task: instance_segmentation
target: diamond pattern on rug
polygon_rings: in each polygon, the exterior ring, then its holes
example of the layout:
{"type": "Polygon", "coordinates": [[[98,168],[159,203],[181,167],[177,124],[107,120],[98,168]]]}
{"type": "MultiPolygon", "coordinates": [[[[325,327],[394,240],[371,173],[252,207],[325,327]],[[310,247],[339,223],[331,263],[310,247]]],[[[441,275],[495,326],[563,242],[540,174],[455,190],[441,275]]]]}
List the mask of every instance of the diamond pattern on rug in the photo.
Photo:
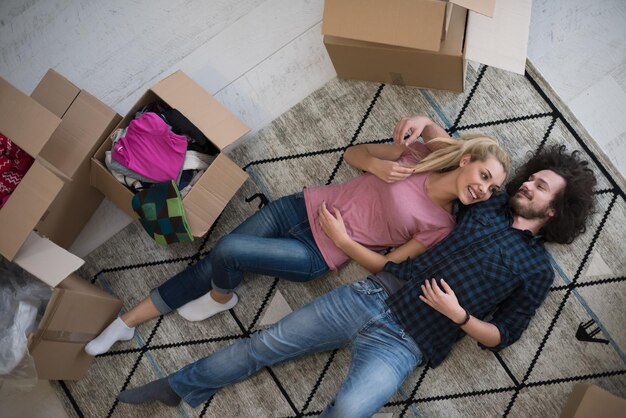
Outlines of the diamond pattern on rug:
{"type": "Polygon", "coordinates": [[[260,327],[272,325],[293,311],[279,290],[277,290],[271,300],[263,315],[258,323],[260,327]]]}
{"type": "Polygon", "coordinates": [[[594,252],[586,272],[585,277],[592,278],[600,276],[604,276],[613,275],[613,272],[598,252],[594,252]]]}

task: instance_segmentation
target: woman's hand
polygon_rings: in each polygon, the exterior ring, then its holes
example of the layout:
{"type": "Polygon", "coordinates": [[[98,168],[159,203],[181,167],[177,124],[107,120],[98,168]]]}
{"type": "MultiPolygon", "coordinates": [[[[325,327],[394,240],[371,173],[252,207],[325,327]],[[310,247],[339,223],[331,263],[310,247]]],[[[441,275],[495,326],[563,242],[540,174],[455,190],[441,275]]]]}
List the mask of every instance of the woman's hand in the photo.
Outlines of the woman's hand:
{"type": "Polygon", "coordinates": [[[351,240],[351,239],[346,230],[344,222],[340,212],[337,208],[333,207],[334,217],[328,210],[324,200],[318,209],[318,221],[322,229],[331,240],[340,248],[341,244],[351,240]]]}
{"type": "Polygon", "coordinates": [[[370,166],[370,172],[383,181],[387,183],[392,183],[403,180],[413,174],[414,170],[413,168],[404,166],[397,162],[384,160],[373,160],[370,166]]]}
{"type": "Polygon", "coordinates": [[[415,116],[405,117],[399,120],[394,128],[393,135],[394,143],[404,143],[407,145],[414,143],[428,124],[433,122],[429,118],[419,115],[415,116]],[[408,133],[409,137],[405,139],[405,138],[408,133]]]}
{"type": "MultiPolygon", "coordinates": [[[[409,145],[415,142],[421,136],[424,143],[432,149],[428,142],[432,139],[440,137],[451,138],[444,128],[438,125],[429,118],[421,115],[417,115],[415,116],[405,117],[398,121],[394,128],[393,135],[394,144],[404,144],[409,145]],[[409,135],[406,139],[403,137],[409,135]]],[[[436,149],[440,146],[436,146],[436,149]]]]}
{"type": "Polygon", "coordinates": [[[433,279],[425,281],[421,288],[423,295],[419,296],[420,300],[447,317],[454,322],[458,324],[463,322],[466,314],[464,309],[459,304],[456,296],[444,279],[441,279],[441,289],[434,278],[433,279]]]}

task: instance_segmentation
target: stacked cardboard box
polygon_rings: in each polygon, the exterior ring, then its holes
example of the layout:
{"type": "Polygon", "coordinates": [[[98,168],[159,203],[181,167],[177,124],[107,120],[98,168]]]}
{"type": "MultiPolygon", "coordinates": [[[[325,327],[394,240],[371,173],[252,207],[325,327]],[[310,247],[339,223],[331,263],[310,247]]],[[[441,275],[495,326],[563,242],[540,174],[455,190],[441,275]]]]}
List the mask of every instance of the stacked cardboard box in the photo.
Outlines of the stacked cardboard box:
{"type": "Polygon", "coordinates": [[[376,0],[325,0],[323,23],[324,44],[339,77],[463,92],[467,60],[469,59],[520,73],[524,72],[530,15],[531,0],[390,0],[383,2],[376,0]]]}
{"type": "Polygon", "coordinates": [[[20,266],[53,288],[53,293],[38,329],[29,339],[29,350],[34,358],[39,377],[43,379],[78,379],[84,375],[93,359],[83,351],[84,344],[98,334],[119,312],[122,302],[72,273],[82,265],[84,261],[39,234],[44,230],[65,246],[71,243],[102,198],[94,194],[88,183],[89,160],[93,150],[120,118],[116,113],[51,70],[41,82],[31,98],[0,78],[0,131],[35,159],[33,164],[0,212],[0,255],[20,266]],[[85,206],[78,202],[90,202],[85,206]]]}
{"type": "MultiPolygon", "coordinates": [[[[226,109],[196,83],[181,71],[177,71],[151,88],[141,97],[115,129],[127,127],[137,111],[149,103],[160,100],[179,111],[201,131],[220,151],[247,133],[250,129],[226,109]]],[[[203,236],[215,221],[228,202],[249,176],[226,156],[220,153],[187,195],[183,199],[183,205],[192,234],[197,237],[203,236]]],[[[131,217],[138,218],[132,207],[133,192],[117,181],[107,169],[104,162],[106,151],[111,149],[111,141],[106,139],[92,158],[91,184],[100,191],[131,217]]]]}

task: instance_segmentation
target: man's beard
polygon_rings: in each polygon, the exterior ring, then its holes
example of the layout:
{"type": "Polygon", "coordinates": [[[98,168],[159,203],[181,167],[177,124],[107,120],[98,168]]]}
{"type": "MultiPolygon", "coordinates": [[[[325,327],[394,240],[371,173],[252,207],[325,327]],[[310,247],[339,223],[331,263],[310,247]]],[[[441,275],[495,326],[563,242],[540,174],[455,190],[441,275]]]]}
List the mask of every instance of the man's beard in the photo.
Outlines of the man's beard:
{"type": "Polygon", "coordinates": [[[532,208],[527,206],[523,206],[519,198],[515,195],[509,199],[509,204],[514,214],[526,219],[545,219],[548,217],[547,212],[550,206],[546,205],[541,208],[532,208]]]}

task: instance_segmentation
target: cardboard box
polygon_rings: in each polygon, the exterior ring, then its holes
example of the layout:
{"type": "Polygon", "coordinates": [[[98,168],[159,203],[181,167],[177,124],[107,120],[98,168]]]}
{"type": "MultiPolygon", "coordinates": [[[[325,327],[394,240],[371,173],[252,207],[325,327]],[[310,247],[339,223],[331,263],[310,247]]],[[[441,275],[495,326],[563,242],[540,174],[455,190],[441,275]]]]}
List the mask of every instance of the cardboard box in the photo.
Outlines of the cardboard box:
{"type": "MultiPolygon", "coordinates": [[[[127,127],[137,111],[147,104],[160,99],[183,114],[215,145],[221,150],[247,133],[250,129],[180,70],[156,84],[141,97],[115,129],[127,127]]],[[[228,202],[249,176],[221,152],[212,163],[201,178],[183,199],[183,203],[188,223],[194,236],[199,237],[204,235],[217,218],[228,202]]],[[[91,184],[134,219],[138,217],[132,208],[133,192],[117,181],[105,166],[105,152],[113,147],[108,138],[102,144],[93,157],[91,163],[91,184]]]]}
{"type": "Polygon", "coordinates": [[[607,418],[616,418],[623,417],[626,409],[626,400],[618,397],[603,389],[597,386],[589,384],[576,384],[559,418],[594,418],[598,417],[607,418]]]}
{"type": "Polygon", "coordinates": [[[103,296],[101,290],[74,275],[69,281],[65,280],[83,264],[82,260],[35,232],[34,228],[63,188],[66,180],[62,178],[69,171],[57,168],[40,155],[62,123],[61,119],[30,97],[24,94],[0,77],[0,131],[33,157],[35,161],[9,199],[0,211],[0,255],[20,266],[53,288],[55,294],[66,294],[66,285],[73,289],[80,287],[81,299],[57,296],[49,302],[46,312],[46,321],[40,324],[40,336],[31,340],[36,366],[42,370],[42,377],[53,379],[78,378],[85,374],[92,359],[84,357],[82,350],[85,344],[84,337],[97,335],[111,319],[115,317],[121,307],[121,303],[110,295],[103,296]],[[94,323],[88,326],[76,322],[76,315],[94,323]],[[78,309],[82,306],[89,306],[89,316],[78,309]],[[76,333],[83,333],[83,339],[76,342],[76,333]],[[51,339],[48,330],[55,335],[50,344],[43,344],[51,339]],[[95,303],[105,299],[107,303],[95,303]]]}
{"type": "Polygon", "coordinates": [[[35,228],[55,243],[65,248],[69,248],[105,197],[90,185],[90,159],[111,130],[121,120],[121,116],[87,92],[80,89],[53,70],[49,70],[30,96],[61,119],[61,123],[47,142],[39,154],[40,159],[48,163],[52,170],[66,182],[35,228]]]}
{"type": "MultiPolygon", "coordinates": [[[[324,43],[339,78],[355,79],[401,85],[408,85],[461,92],[464,88],[466,69],[466,61],[463,55],[464,36],[467,11],[461,7],[452,5],[450,16],[450,25],[444,41],[440,42],[437,36],[437,50],[420,49],[389,45],[327,35],[324,36],[324,43]]],[[[438,23],[443,24],[443,13],[438,23]]],[[[444,3],[437,0],[430,3],[444,3]]]]}
{"type": "Polygon", "coordinates": [[[323,23],[324,44],[339,77],[447,90],[460,92],[464,90],[466,60],[469,59],[524,74],[531,5],[531,0],[436,0],[391,0],[384,2],[373,0],[325,0],[323,23]]]}
{"type": "Polygon", "coordinates": [[[30,336],[28,346],[30,354],[34,360],[39,379],[54,380],[78,380],[85,375],[94,358],[84,351],[85,344],[94,338],[115,319],[122,306],[121,302],[116,298],[85,280],[75,274],[71,274],[54,289],[50,300],[36,332],[30,336]]]}

